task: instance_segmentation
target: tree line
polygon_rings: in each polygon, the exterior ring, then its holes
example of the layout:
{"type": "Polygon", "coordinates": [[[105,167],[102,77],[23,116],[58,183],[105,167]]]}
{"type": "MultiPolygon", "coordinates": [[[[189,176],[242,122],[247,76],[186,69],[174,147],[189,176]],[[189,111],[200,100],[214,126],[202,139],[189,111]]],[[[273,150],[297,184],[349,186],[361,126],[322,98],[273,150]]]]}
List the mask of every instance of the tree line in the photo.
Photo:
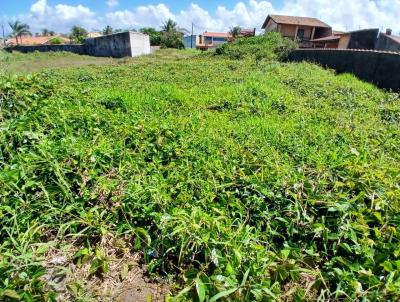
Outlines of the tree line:
{"type": "MultiPolygon", "coordinates": [[[[180,49],[185,47],[182,40],[185,30],[179,29],[177,23],[170,19],[162,25],[160,31],[152,27],[146,27],[139,29],[139,32],[149,35],[150,39],[150,44],[153,46],[160,46],[164,48],[176,48],[180,49]]],[[[9,22],[9,24],[11,31],[9,38],[14,38],[18,46],[21,43],[24,36],[32,36],[29,25],[18,21],[9,22]]],[[[88,37],[89,33],[85,28],[78,26],[73,26],[68,36],[72,44],[73,43],[83,43],[84,39],[88,37]]],[[[132,31],[138,31],[134,29],[114,29],[108,25],[100,32],[104,35],[108,35],[131,30],[132,31]]],[[[43,29],[41,33],[37,33],[36,36],[47,36],[52,37],[56,35],[54,31],[47,29],[43,29]]],[[[56,42],[62,43],[62,40],[55,37],[56,42]]]]}

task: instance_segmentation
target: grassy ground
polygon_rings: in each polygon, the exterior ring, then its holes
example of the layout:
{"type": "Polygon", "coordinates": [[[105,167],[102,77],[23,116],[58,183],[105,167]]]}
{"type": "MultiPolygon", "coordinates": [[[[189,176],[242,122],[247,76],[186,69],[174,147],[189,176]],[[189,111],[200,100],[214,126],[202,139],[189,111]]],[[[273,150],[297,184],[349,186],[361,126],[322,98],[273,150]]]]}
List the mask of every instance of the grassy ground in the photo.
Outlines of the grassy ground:
{"type": "Polygon", "coordinates": [[[75,67],[91,65],[97,65],[112,64],[121,61],[109,58],[100,58],[88,56],[83,56],[71,53],[64,52],[44,53],[38,53],[25,54],[16,52],[12,54],[10,54],[4,51],[0,51],[0,69],[9,73],[24,72],[35,72],[48,69],[71,67],[75,67]]]}
{"type": "Polygon", "coordinates": [[[0,295],[3,299],[44,300],[53,298],[57,289],[72,300],[106,299],[106,293],[87,292],[93,278],[109,277],[111,270],[115,279],[123,280],[132,269],[128,260],[138,255],[151,276],[162,277],[169,282],[171,294],[183,300],[204,301],[300,301],[304,300],[335,301],[394,301],[400,299],[399,209],[400,183],[400,95],[382,91],[349,75],[337,75],[310,64],[288,64],[271,61],[239,61],[168,51],[156,55],[107,65],[48,70],[33,76],[2,76],[0,82],[1,109],[0,115],[0,295]],[[69,268],[76,272],[86,266],[85,277],[63,284],[50,273],[52,260],[59,269],[69,268]],[[113,265],[122,259],[123,266],[113,265]]]}

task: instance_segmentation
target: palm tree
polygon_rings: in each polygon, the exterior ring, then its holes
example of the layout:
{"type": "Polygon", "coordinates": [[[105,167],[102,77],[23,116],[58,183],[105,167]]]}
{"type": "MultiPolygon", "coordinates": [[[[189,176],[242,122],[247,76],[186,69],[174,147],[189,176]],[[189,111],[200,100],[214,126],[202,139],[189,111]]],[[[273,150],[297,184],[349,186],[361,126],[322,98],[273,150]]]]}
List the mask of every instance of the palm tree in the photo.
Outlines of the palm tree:
{"type": "Polygon", "coordinates": [[[25,35],[32,35],[30,31],[29,30],[29,25],[21,23],[18,20],[14,22],[9,22],[9,25],[12,30],[11,37],[15,37],[17,45],[18,45],[18,36],[22,42],[22,36],[25,35]]]}
{"type": "Polygon", "coordinates": [[[162,31],[165,32],[176,32],[177,30],[177,23],[171,19],[169,19],[163,24],[162,29],[162,31]]]}
{"type": "Polygon", "coordinates": [[[49,30],[45,28],[45,29],[42,30],[42,36],[49,36],[50,34],[49,30]]]}

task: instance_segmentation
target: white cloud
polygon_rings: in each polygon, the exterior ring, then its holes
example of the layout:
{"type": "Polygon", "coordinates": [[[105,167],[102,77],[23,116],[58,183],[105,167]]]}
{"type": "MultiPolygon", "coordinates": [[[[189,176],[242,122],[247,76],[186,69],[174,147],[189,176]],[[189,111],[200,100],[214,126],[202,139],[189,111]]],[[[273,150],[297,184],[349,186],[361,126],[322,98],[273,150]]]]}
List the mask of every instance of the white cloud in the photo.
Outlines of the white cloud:
{"type": "Polygon", "coordinates": [[[117,0],[107,0],[107,1],[106,3],[109,8],[113,8],[119,5],[119,1],[117,0]]]}
{"type": "Polygon", "coordinates": [[[64,32],[68,31],[72,25],[79,25],[91,30],[95,28],[102,28],[106,25],[110,25],[115,28],[137,28],[145,26],[160,27],[164,21],[170,18],[176,21],[180,27],[190,29],[193,21],[195,25],[195,32],[201,32],[205,30],[214,31],[228,30],[232,26],[254,27],[260,29],[267,15],[271,13],[317,17],[339,30],[354,30],[360,28],[378,27],[382,29],[390,26],[396,33],[400,31],[400,0],[334,0],[283,0],[283,7],[276,7],[269,1],[248,0],[238,2],[232,7],[220,6],[214,11],[209,11],[192,2],[185,10],[174,12],[165,4],[139,6],[124,10],[114,10],[118,4],[118,0],[107,0],[106,3],[111,10],[103,15],[97,14],[89,8],[82,5],[75,6],[64,4],[49,5],[47,0],[37,0],[32,6],[28,13],[14,17],[31,25],[32,31],[39,31],[45,27],[54,30],[64,32]]]}
{"type": "Polygon", "coordinates": [[[72,26],[76,25],[85,27],[86,29],[91,30],[100,26],[101,24],[95,13],[88,8],[82,5],[73,6],[64,4],[59,4],[52,6],[48,4],[47,0],[37,0],[31,7],[28,13],[16,16],[14,18],[30,25],[31,32],[41,32],[41,30],[45,28],[59,32],[69,32],[72,26]]]}

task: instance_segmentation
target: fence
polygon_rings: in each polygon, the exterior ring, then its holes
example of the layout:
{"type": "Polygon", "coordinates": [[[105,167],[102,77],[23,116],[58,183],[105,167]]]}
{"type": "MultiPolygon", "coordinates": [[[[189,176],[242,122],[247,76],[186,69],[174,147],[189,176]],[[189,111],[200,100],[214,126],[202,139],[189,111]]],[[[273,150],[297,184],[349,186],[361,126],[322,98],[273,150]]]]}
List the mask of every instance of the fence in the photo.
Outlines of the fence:
{"type": "Polygon", "coordinates": [[[334,69],[339,73],[351,73],[363,80],[371,82],[381,88],[390,89],[396,91],[400,91],[400,53],[366,50],[360,50],[320,49],[300,49],[292,52],[289,56],[289,61],[308,61],[317,63],[323,66],[334,69]]]}
{"type": "Polygon", "coordinates": [[[86,39],[84,44],[45,45],[18,46],[7,48],[8,51],[19,51],[25,53],[38,51],[39,52],[54,52],[65,51],[84,55],[82,54],[101,57],[117,57],[115,58],[130,56],[132,57],[141,55],[150,54],[150,40],[148,35],[134,32],[124,32],[115,34],[93,38],[86,39]]]}

